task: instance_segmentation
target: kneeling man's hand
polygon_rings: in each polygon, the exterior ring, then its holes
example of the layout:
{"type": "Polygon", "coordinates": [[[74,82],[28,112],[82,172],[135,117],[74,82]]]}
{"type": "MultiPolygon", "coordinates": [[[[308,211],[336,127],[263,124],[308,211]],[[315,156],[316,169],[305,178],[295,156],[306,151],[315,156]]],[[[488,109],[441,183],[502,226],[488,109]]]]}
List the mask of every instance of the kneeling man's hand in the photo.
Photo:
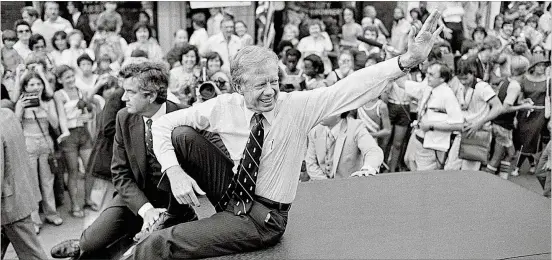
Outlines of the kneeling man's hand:
{"type": "Polygon", "coordinates": [[[173,195],[180,204],[188,204],[194,206],[200,206],[199,200],[197,198],[195,193],[201,195],[205,195],[205,193],[199,186],[196,181],[187,174],[184,171],[180,166],[174,166],[166,169],[166,174],[169,179],[172,193],[173,195]]]}
{"type": "Polygon", "coordinates": [[[166,209],[162,208],[151,208],[145,212],[143,221],[143,225],[141,229],[142,230],[143,230],[153,225],[155,221],[159,218],[161,213],[166,211],[166,209]]]}
{"type": "Polygon", "coordinates": [[[351,177],[355,177],[368,176],[374,176],[378,173],[377,172],[375,169],[371,168],[372,169],[362,169],[359,171],[357,171],[352,174],[351,173],[351,177]]]}

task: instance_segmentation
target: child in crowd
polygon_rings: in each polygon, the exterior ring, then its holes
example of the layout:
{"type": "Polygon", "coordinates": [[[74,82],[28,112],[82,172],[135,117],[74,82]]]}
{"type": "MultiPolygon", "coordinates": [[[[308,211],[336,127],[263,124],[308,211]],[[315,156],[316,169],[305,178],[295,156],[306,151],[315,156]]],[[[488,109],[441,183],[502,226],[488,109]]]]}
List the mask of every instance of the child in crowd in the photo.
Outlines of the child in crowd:
{"type": "Polygon", "coordinates": [[[93,68],[94,62],[92,58],[87,54],[83,54],[77,58],[77,62],[80,73],[77,73],[76,78],[76,84],[79,88],[86,96],[93,92],[94,86],[98,78],[98,75],[94,73],[93,68]]]}
{"type": "Polygon", "coordinates": [[[116,34],[120,34],[123,24],[123,20],[121,15],[116,11],[117,7],[117,3],[113,1],[105,1],[104,4],[105,11],[99,14],[97,18],[97,25],[101,24],[103,20],[108,19],[115,19],[116,23],[116,31],[115,29],[116,34]]]}
{"type": "MultiPolygon", "coordinates": [[[[79,68],[77,60],[81,55],[86,54],[93,59],[95,54],[89,49],[82,48],[81,43],[83,39],[83,33],[78,30],[74,30],[69,33],[67,37],[69,44],[69,49],[64,50],[62,53],[62,64],[70,66],[74,69],[79,68]]],[[[79,74],[81,72],[77,70],[79,74]]]]}
{"type": "Polygon", "coordinates": [[[301,53],[296,49],[290,49],[286,51],[285,58],[285,67],[281,67],[282,75],[281,81],[282,87],[282,91],[286,92],[297,91],[301,90],[305,88],[305,79],[303,76],[303,70],[297,68],[298,61],[301,57],[301,53]]]}
{"type": "Polygon", "coordinates": [[[14,30],[5,30],[2,35],[2,41],[4,46],[1,49],[1,61],[4,68],[7,71],[15,72],[18,65],[23,63],[23,59],[13,47],[17,40],[17,36],[14,30]]]}

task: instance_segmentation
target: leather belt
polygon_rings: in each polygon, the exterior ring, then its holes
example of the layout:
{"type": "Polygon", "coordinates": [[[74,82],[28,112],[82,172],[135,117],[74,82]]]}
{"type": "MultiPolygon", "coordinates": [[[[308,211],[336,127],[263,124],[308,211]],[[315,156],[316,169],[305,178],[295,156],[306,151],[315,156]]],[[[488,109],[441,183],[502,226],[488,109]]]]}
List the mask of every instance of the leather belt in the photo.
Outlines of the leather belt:
{"type": "Polygon", "coordinates": [[[256,199],[256,201],[271,209],[277,210],[280,211],[289,211],[291,207],[291,204],[289,204],[281,203],[270,200],[263,197],[257,196],[256,199]]]}

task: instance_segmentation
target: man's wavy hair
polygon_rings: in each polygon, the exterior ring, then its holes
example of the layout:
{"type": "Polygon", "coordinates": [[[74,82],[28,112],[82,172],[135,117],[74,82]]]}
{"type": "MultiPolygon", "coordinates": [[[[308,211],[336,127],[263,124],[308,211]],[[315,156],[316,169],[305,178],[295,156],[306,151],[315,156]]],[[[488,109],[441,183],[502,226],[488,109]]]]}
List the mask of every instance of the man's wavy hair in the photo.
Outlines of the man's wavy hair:
{"type": "Polygon", "coordinates": [[[165,103],[167,99],[168,79],[168,71],[165,64],[157,62],[146,61],[141,63],[132,63],[123,67],[119,73],[119,76],[125,79],[134,78],[140,90],[152,93],[156,93],[157,95],[155,102],[159,104],[165,103]]]}

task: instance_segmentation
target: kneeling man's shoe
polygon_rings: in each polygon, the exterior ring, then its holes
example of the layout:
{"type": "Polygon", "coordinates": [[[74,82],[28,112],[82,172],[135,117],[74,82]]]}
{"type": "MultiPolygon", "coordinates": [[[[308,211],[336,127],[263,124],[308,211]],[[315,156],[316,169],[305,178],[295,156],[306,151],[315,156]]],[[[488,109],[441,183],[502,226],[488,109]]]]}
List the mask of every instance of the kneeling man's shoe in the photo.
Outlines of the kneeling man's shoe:
{"type": "Polygon", "coordinates": [[[159,218],[155,221],[153,225],[141,231],[135,235],[134,240],[136,243],[143,239],[149,234],[155,231],[160,230],[171,227],[178,224],[194,221],[199,219],[197,215],[194,211],[183,216],[177,215],[172,214],[165,211],[160,214],[159,218]]]}
{"type": "Polygon", "coordinates": [[[51,249],[51,256],[54,258],[59,258],[78,257],[80,254],[80,244],[79,239],[70,239],[72,240],[67,240],[60,243],[55,246],[51,249]]]}

